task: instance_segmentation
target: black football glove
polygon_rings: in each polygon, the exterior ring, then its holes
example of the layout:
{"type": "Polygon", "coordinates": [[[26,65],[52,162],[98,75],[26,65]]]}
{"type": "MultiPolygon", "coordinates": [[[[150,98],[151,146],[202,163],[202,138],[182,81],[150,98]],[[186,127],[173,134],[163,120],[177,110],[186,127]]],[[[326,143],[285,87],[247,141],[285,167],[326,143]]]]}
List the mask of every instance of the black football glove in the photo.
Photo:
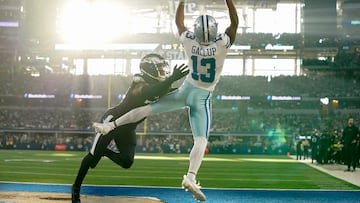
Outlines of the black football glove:
{"type": "Polygon", "coordinates": [[[174,67],[172,75],[169,78],[170,80],[174,82],[186,76],[189,72],[188,65],[182,64],[181,64],[178,68],[176,64],[175,67],[174,67]]]}

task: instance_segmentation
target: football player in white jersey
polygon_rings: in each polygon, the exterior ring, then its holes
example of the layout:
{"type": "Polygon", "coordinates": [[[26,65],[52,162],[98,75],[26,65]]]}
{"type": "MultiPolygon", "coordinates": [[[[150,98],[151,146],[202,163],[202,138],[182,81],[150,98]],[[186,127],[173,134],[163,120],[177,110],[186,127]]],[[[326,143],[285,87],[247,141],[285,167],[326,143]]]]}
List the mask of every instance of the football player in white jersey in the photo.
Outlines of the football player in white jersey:
{"type": "Polygon", "coordinates": [[[190,161],[187,174],[183,176],[182,186],[185,190],[189,190],[198,201],[205,201],[206,197],[200,189],[200,185],[196,184],[196,176],[201,165],[207,144],[211,122],[212,107],[211,102],[212,93],[219,80],[222,70],[227,51],[235,41],[238,24],[238,17],[237,12],[232,0],[224,0],[228,9],[230,20],[230,25],[226,28],[225,33],[218,34],[216,21],[212,16],[206,15],[201,15],[195,20],[194,27],[194,32],[189,31],[184,22],[184,8],[185,4],[184,0],[180,0],[176,13],[176,23],[180,37],[180,42],[183,46],[188,59],[188,66],[190,71],[183,83],[177,90],[162,97],[156,102],[149,105],[137,108],[133,110],[112,122],[106,123],[94,123],[93,126],[98,133],[106,134],[118,126],[138,121],[152,114],[172,111],[187,108],[194,141],[192,149],[189,156],[190,161]]]}

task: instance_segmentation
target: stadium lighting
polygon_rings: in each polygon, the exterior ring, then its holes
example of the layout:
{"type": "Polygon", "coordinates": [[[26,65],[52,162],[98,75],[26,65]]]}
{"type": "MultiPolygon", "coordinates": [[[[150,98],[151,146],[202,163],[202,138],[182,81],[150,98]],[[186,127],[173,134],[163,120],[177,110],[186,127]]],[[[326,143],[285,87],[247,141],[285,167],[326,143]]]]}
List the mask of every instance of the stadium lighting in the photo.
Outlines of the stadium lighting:
{"type": "Polygon", "coordinates": [[[232,45],[230,49],[233,50],[251,50],[251,46],[249,45],[232,45]]]}
{"type": "Polygon", "coordinates": [[[100,43],[109,42],[122,35],[127,30],[122,28],[126,22],[120,22],[123,20],[125,21],[129,15],[127,9],[118,3],[106,1],[107,2],[99,1],[69,1],[64,6],[59,16],[57,23],[57,33],[63,41],[68,43],[85,44],[94,43],[98,44],[100,43]]]}
{"type": "Polygon", "coordinates": [[[19,22],[15,21],[0,21],[0,27],[15,27],[13,28],[19,27],[19,22]]]}
{"type": "Polygon", "coordinates": [[[160,45],[157,43],[135,43],[137,44],[131,43],[125,43],[121,44],[117,43],[109,44],[102,43],[104,44],[93,44],[95,43],[81,44],[76,43],[74,44],[55,44],[55,50],[110,50],[114,51],[118,50],[127,51],[135,51],[146,50],[151,51],[160,45]]]}
{"type": "Polygon", "coordinates": [[[327,97],[323,97],[325,98],[320,98],[320,100],[321,104],[326,105],[330,104],[329,103],[329,98],[327,97]]]}

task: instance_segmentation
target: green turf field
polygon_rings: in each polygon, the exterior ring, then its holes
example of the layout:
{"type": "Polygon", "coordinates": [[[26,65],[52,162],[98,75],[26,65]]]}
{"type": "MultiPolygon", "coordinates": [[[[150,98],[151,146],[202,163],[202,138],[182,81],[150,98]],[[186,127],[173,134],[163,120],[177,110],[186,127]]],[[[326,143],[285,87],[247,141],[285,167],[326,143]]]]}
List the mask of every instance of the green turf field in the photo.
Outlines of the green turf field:
{"type": "MultiPolygon", "coordinates": [[[[206,156],[198,176],[202,186],[208,188],[255,188],[278,189],[319,189],[342,190],[358,190],[360,187],[351,184],[319,171],[311,167],[284,156],[231,155],[208,155],[206,156]]],[[[101,160],[96,169],[90,169],[88,175],[83,184],[108,185],[128,185],[151,186],[162,186],[179,187],[183,176],[187,170],[188,164],[188,158],[186,154],[181,155],[169,154],[140,154],[138,153],[136,157],[135,162],[131,169],[123,169],[105,158],[101,160]]],[[[85,152],[67,152],[45,151],[15,150],[0,150],[0,181],[51,183],[72,184],[83,156],[87,153],[85,152]]]]}

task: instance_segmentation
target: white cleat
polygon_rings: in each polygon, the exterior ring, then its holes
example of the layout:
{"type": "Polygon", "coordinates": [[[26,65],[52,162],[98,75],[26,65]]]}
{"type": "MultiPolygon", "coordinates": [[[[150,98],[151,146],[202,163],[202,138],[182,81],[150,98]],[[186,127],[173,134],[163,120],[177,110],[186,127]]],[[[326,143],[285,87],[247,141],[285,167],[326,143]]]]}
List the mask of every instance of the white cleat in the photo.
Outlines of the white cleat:
{"type": "Polygon", "coordinates": [[[201,186],[195,182],[191,180],[185,175],[184,174],[182,184],[182,188],[186,190],[184,191],[190,191],[193,195],[196,200],[201,201],[206,201],[206,196],[202,193],[201,189],[200,191],[201,186]]]}
{"type": "Polygon", "coordinates": [[[102,133],[100,134],[105,135],[107,134],[112,130],[114,129],[114,124],[112,122],[104,123],[100,123],[94,122],[93,125],[94,128],[97,133],[102,133]]]}

